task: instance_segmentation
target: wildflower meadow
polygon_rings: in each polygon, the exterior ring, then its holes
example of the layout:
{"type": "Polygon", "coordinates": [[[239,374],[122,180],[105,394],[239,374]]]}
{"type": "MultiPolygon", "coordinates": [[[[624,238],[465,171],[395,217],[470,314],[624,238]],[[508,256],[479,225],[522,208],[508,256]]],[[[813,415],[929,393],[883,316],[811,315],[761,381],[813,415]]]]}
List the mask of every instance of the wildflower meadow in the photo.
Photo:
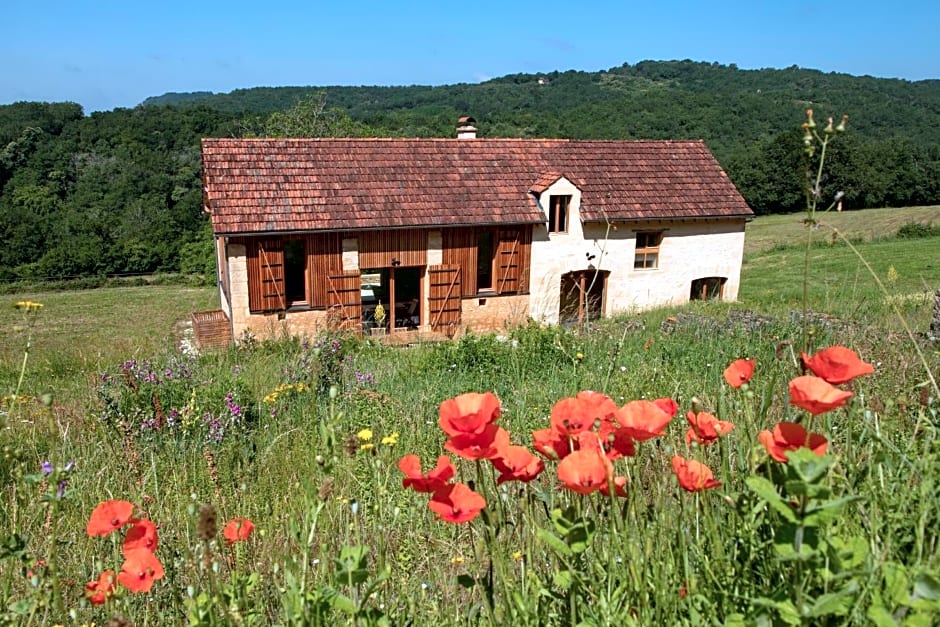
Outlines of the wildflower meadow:
{"type": "MultiPolygon", "coordinates": [[[[753,311],[761,303],[703,303],[601,319],[581,328],[528,325],[436,344],[392,347],[374,339],[332,334],[261,341],[246,337],[230,350],[196,355],[172,343],[153,355],[124,355],[85,378],[89,392],[71,402],[32,374],[32,335],[51,313],[36,300],[15,303],[24,355],[0,382],[10,388],[0,406],[2,508],[0,512],[0,625],[454,625],[935,625],[940,623],[940,404],[938,344],[910,327],[891,300],[850,317],[820,313],[812,263],[806,264],[800,302],[753,311]]],[[[826,221],[821,165],[809,175],[806,252],[826,221]]],[[[804,140],[811,166],[845,126],[818,127],[808,113],[804,140]]]]}

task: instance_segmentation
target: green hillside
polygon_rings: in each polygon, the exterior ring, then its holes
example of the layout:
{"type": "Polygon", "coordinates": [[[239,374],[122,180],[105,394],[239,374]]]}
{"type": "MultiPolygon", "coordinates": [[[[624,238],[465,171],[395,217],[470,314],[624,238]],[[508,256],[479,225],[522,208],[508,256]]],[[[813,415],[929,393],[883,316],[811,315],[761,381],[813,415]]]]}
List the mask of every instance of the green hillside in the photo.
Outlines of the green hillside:
{"type": "Polygon", "coordinates": [[[477,84],[380,87],[260,87],[216,95],[209,92],[171,93],[151,98],[138,107],[84,115],[79,104],[22,102],[0,107],[0,235],[6,245],[0,249],[0,281],[158,271],[211,271],[211,244],[201,200],[199,138],[206,136],[306,135],[323,136],[452,137],[457,116],[470,114],[477,119],[481,137],[524,137],[704,139],[757,214],[790,213],[804,206],[802,147],[799,126],[811,106],[818,117],[849,115],[849,131],[832,146],[822,194],[845,191],[844,209],[940,205],[940,82],[858,77],[798,68],[751,70],[693,61],[643,62],[596,72],[575,71],[510,75],[477,84]]]}

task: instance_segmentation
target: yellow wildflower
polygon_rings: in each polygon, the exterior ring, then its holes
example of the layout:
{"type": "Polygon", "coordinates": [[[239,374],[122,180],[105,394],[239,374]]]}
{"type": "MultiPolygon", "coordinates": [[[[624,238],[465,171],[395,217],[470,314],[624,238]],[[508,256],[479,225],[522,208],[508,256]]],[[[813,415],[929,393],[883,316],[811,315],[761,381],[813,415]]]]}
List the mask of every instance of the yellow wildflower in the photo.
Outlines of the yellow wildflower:
{"type": "Polygon", "coordinates": [[[366,428],[361,430],[357,433],[357,439],[364,441],[370,441],[373,437],[373,433],[371,429],[366,428]]]}
{"type": "Polygon", "coordinates": [[[398,432],[393,432],[393,433],[382,438],[381,443],[383,445],[387,445],[392,446],[397,444],[399,436],[398,432]]]}
{"type": "Polygon", "coordinates": [[[373,443],[365,443],[360,446],[361,451],[362,450],[371,450],[375,447],[373,443]]]}
{"type": "Polygon", "coordinates": [[[578,352],[576,355],[576,360],[578,361],[582,361],[584,358],[584,356],[582,352],[578,352]]]}
{"type": "Polygon", "coordinates": [[[456,556],[451,559],[451,563],[454,564],[463,564],[465,561],[464,557],[460,556],[456,556]]]}
{"type": "Polygon", "coordinates": [[[513,560],[518,561],[522,559],[523,555],[524,554],[520,551],[515,551],[511,556],[513,560]]]}
{"type": "Polygon", "coordinates": [[[25,301],[19,301],[14,305],[18,309],[24,309],[28,311],[33,310],[37,310],[45,306],[41,303],[27,300],[25,301]]]}

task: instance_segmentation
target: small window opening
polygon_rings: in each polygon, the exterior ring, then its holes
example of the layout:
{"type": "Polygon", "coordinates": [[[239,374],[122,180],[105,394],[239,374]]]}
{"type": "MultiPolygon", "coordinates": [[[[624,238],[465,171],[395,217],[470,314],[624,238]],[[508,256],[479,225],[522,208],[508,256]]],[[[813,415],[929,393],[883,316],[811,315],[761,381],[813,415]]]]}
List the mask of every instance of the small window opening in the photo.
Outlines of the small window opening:
{"type": "Polygon", "coordinates": [[[488,291],[493,289],[493,271],[495,256],[494,236],[493,231],[487,230],[478,232],[477,253],[477,291],[488,291]]]}
{"type": "Polygon", "coordinates": [[[550,233],[560,233],[567,232],[567,227],[568,211],[571,199],[571,195],[550,195],[549,220],[548,229],[550,233]]]}
{"type": "Polygon", "coordinates": [[[723,300],[723,292],[726,281],[726,277],[707,277],[693,280],[691,285],[690,300],[723,300]]]}
{"type": "Polygon", "coordinates": [[[285,240],[284,245],[285,285],[285,294],[288,307],[307,304],[306,289],[306,252],[303,240],[285,240]]]}

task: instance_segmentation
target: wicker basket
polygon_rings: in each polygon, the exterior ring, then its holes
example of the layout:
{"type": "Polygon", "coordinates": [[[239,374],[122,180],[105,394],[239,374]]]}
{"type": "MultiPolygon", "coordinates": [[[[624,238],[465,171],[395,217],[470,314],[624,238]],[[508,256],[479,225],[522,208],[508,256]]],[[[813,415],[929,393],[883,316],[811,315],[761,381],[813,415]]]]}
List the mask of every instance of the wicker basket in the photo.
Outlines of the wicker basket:
{"type": "Polygon", "coordinates": [[[196,347],[201,350],[223,348],[228,348],[232,342],[231,326],[225,312],[221,310],[212,310],[192,313],[192,323],[196,347]]]}

